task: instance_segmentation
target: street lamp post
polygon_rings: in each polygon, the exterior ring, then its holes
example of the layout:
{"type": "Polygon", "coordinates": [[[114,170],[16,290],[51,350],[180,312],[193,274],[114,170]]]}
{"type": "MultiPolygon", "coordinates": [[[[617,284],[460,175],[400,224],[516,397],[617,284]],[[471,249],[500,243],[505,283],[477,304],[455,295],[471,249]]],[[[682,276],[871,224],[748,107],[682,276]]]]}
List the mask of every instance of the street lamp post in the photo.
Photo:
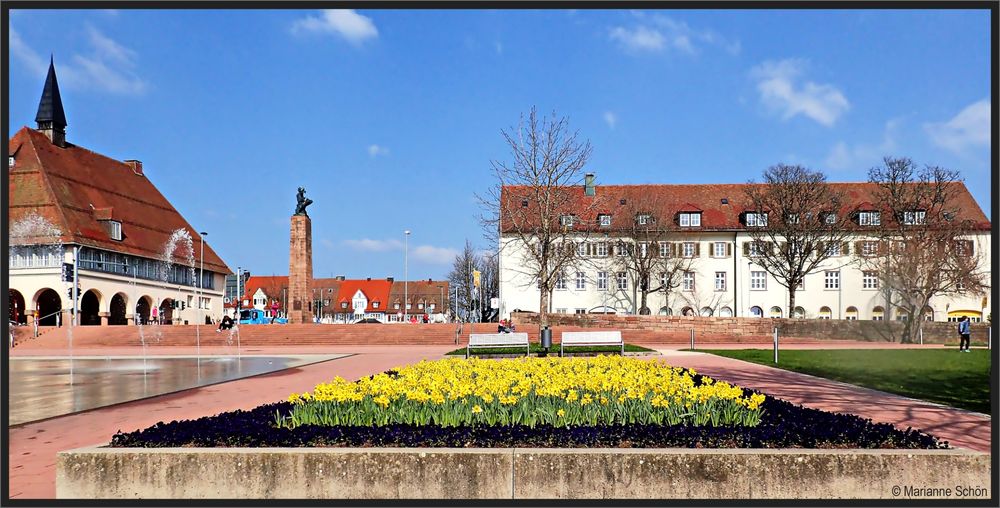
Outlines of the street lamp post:
{"type": "Polygon", "coordinates": [[[405,230],[404,233],[404,322],[409,322],[408,313],[409,302],[408,299],[408,238],[411,233],[410,230],[405,230]]]}
{"type": "Polygon", "coordinates": [[[204,271],[204,237],[209,233],[205,232],[199,232],[201,239],[201,250],[200,254],[201,258],[200,262],[199,289],[199,309],[201,310],[199,318],[199,322],[204,321],[203,310],[203,299],[204,271]]]}
{"type": "MultiPolygon", "coordinates": [[[[439,291],[439,301],[438,299],[437,305],[444,306],[443,301],[443,285],[438,285],[439,291]]],[[[436,310],[440,313],[444,313],[442,309],[434,309],[436,310]]]]}

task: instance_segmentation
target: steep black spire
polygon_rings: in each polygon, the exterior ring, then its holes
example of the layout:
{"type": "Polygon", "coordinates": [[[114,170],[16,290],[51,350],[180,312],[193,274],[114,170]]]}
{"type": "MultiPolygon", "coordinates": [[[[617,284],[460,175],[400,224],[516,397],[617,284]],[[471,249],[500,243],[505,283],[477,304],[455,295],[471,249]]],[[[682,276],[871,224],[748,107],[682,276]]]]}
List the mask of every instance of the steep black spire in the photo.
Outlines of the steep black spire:
{"type": "Polygon", "coordinates": [[[54,143],[61,146],[65,143],[65,128],[67,124],[59,90],[54,65],[54,58],[51,58],[47,76],[35,120],[38,126],[38,130],[45,132],[54,143]]]}

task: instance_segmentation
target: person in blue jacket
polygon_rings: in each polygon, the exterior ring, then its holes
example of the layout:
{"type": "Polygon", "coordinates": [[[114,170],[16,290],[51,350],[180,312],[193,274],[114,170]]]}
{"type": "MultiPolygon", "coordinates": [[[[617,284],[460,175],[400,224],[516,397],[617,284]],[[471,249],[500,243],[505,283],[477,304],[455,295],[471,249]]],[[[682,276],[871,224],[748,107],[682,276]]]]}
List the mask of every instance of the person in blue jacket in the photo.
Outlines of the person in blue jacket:
{"type": "Polygon", "coordinates": [[[960,337],[960,352],[970,352],[970,344],[971,328],[969,316],[963,316],[961,320],[959,321],[958,330],[960,337]]]}

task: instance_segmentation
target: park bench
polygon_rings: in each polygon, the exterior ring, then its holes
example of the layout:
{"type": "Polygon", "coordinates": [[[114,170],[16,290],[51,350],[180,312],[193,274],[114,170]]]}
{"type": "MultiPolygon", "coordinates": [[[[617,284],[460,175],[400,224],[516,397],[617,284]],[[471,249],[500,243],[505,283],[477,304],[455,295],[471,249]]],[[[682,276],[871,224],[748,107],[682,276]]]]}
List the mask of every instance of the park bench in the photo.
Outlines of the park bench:
{"type": "Polygon", "coordinates": [[[466,358],[469,358],[471,349],[476,348],[515,347],[522,346],[526,348],[526,357],[530,351],[528,333],[495,333],[493,334],[470,334],[469,341],[467,345],[466,358]]]}
{"type": "Polygon", "coordinates": [[[594,332],[563,332],[561,337],[560,348],[560,356],[564,355],[564,347],[569,346],[601,346],[606,345],[621,346],[621,355],[624,355],[624,343],[620,331],[596,331],[594,332]]]}

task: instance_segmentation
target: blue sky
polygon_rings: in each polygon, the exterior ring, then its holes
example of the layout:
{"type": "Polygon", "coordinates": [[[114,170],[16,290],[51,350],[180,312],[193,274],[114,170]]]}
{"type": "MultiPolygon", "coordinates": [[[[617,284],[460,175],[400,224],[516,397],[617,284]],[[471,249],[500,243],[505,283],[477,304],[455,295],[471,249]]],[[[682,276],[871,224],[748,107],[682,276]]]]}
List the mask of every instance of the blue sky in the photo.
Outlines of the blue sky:
{"type": "Polygon", "coordinates": [[[50,52],[54,55],[68,121],[67,140],[117,159],[142,159],[146,174],[233,268],[242,266],[259,275],[288,273],[288,219],[294,209],[296,187],[305,186],[312,204],[314,276],[378,277],[403,275],[403,231],[409,228],[409,278],[444,277],[466,238],[485,249],[474,193],[490,187],[490,160],[510,160],[500,133],[531,107],[568,116],[572,127],[594,144],[590,166],[599,184],[745,182],[777,162],[802,164],[826,172],[830,181],[861,181],[884,154],[959,169],[987,216],[990,199],[989,11],[585,11],[318,11],[23,10],[10,12],[10,132],[33,123],[50,52]]]}

